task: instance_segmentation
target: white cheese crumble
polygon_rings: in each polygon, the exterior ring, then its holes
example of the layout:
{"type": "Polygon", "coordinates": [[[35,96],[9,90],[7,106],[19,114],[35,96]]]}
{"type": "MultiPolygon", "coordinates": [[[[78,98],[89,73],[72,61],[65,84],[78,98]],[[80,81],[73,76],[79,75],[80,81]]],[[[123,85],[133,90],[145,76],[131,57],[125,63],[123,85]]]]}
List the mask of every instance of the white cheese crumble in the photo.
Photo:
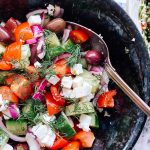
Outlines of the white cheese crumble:
{"type": "Polygon", "coordinates": [[[13,150],[13,147],[11,145],[7,144],[3,146],[1,150],[13,150]]]}
{"type": "Polygon", "coordinates": [[[81,75],[79,74],[83,73],[83,71],[82,64],[74,64],[74,65],[71,69],[71,73],[75,75],[81,75]]]}
{"type": "Polygon", "coordinates": [[[35,16],[30,16],[28,19],[28,24],[29,22],[30,26],[34,25],[41,24],[42,21],[40,15],[33,15],[35,16]]]}
{"type": "Polygon", "coordinates": [[[83,81],[84,81],[82,77],[76,76],[73,80],[73,88],[79,87],[83,85],[83,81]]]}
{"type": "Polygon", "coordinates": [[[73,86],[72,85],[73,80],[71,76],[67,77],[63,77],[61,83],[62,87],[64,87],[69,89],[73,86]]]}
{"type": "Polygon", "coordinates": [[[52,75],[46,75],[46,79],[49,80],[47,81],[54,85],[56,85],[60,80],[60,78],[56,75],[50,76],[52,75]]]}
{"type": "Polygon", "coordinates": [[[79,122],[80,122],[77,126],[82,129],[84,129],[82,130],[87,132],[90,131],[90,127],[89,129],[91,122],[92,118],[90,118],[92,117],[84,114],[83,113],[80,117],[79,122]]]}
{"type": "Polygon", "coordinates": [[[41,62],[40,64],[37,60],[34,64],[34,67],[39,68],[41,68],[42,67],[41,62]]]}
{"type": "Polygon", "coordinates": [[[54,15],[55,7],[52,5],[50,3],[47,7],[48,13],[51,17],[52,16],[54,15]]]}

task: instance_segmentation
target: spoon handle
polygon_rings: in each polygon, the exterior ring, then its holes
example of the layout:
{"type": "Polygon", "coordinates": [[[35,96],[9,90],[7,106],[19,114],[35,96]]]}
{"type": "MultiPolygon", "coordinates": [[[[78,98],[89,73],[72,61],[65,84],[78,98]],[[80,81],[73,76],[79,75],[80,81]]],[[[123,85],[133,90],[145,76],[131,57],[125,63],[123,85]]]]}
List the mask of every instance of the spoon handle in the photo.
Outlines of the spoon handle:
{"type": "Polygon", "coordinates": [[[122,90],[126,95],[128,95],[129,98],[143,111],[146,115],[150,116],[150,107],[136,94],[125,82],[118,74],[112,66],[107,63],[105,65],[105,69],[107,72],[109,76],[122,90]]]}

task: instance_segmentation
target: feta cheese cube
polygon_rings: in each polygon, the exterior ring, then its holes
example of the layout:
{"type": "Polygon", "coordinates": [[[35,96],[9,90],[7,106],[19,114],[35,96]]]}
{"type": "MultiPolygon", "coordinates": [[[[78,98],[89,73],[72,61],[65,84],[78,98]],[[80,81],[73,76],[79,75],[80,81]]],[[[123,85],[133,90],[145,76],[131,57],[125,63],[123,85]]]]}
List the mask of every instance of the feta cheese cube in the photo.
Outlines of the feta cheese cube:
{"type": "Polygon", "coordinates": [[[73,80],[73,88],[79,87],[82,86],[83,82],[83,78],[78,76],[76,76],[73,80]]]}
{"type": "Polygon", "coordinates": [[[47,8],[48,12],[49,15],[52,16],[54,15],[55,7],[53,5],[49,4],[47,8]]]}
{"type": "Polygon", "coordinates": [[[31,16],[28,18],[28,22],[30,25],[31,26],[37,24],[35,25],[40,24],[42,23],[40,15],[33,15],[35,16],[31,16]]]}
{"type": "Polygon", "coordinates": [[[69,89],[73,86],[72,85],[73,80],[71,76],[67,77],[63,77],[61,83],[62,86],[66,88],[70,88],[69,89]]]}
{"type": "Polygon", "coordinates": [[[30,49],[29,44],[24,44],[26,45],[22,45],[21,48],[21,58],[22,60],[25,59],[29,58],[31,55],[31,53],[30,49]]]}
{"type": "Polygon", "coordinates": [[[67,97],[65,98],[70,98],[72,91],[71,89],[63,88],[62,89],[62,96],[67,97]]]}
{"type": "Polygon", "coordinates": [[[34,67],[39,68],[41,68],[42,67],[41,62],[40,64],[37,60],[34,64],[34,67]]]}
{"type": "Polygon", "coordinates": [[[84,114],[83,113],[80,117],[79,122],[80,122],[77,126],[82,129],[84,129],[82,130],[87,132],[91,130],[90,129],[89,127],[91,123],[92,118],[90,118],[92,117],[84,114]]]}
{"type": "Polygon", "coordinates": [[[48,129],[46,125],[42,125],[41,123],[35,126],[33,126],[32,131],[35,136],[37,136],[37,139],[40,141],[47,135],[48,131],[48,129]]]}
{"type": "Polygon", "coordinates": [[[90,93],[91,95],[92,86],[87,83],[83,83],[83,86],[81,87],[74,88],[73,91],[75,94],[75,98],[81,98],[89,95],[90,93]]]}
{"type": "Polygon", "coordinates": [[[88,102],[92,99],[94,98],[94,94],[89,94],[89,95],[81,98],[80,101],[83,102],[88,102]]]}
{"type": "Polygon", "coordinates": [[[48,132],[47,135],[39,142],[43,145],[42,146],[46,147],[44,146],[48,147],[52,147],[56,138],[56,134],[49,128],[48,127],[48,132]]]}
{"type": "Polygon", "coordinates": [[[46,79],[49,80],[47,81],[54,85],[56,85],[60,80],[60,78],[59,77],[55,75],[51,76],[50,75],[46,75],[46,79]]]}
{"type": "Polygon", "coordinates": [[[13,147],[11,145],[7,144],[3,146],[1,150],[13,150],[13,147]]]}
{"type": "Polygon", "coordinates": [[[75,75],[79,75],[79,74],[83,73],[83,71],[82,64],[76,64],[72,67],[74,68],[71,68],[71,73],[75,75]]]}
{"type": "Polygon", "coordinates": [[[53,115],[54,116],[50,116],[47,114],[43,114],[42,116],[42,120],[45,124],[49,124],[48,123],[55,120],[57,118],[53,115]]]}

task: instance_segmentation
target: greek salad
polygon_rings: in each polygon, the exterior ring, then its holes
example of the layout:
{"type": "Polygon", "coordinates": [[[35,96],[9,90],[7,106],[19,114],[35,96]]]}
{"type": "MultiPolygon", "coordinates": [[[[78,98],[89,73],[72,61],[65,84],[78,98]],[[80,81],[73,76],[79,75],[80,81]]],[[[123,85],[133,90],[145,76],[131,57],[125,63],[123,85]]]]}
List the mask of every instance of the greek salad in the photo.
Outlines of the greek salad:
{"type": "Polygon", "coordinates": [[[74,28],[68,24],[61,18],[64,10],[58,6],[54,6],[49,4],[47,9],[41,9],[30,12],[26,15],[27,19],[26,22],[22,22],[12,17],[5,22],[1,22],[0,29],[0,113],[0,150],[38,150],[42,149],[55,150],[78,150],[84,148],[91,148],[95,139],[93,129],[99,128],[99,118],[97,112],[100,112],[104,109],[114,107],[114,96],[117,94],[115,89],[108,90],[109,79],[103,65],[103,55],[97,50],[92,48],[90,41],[90,35],[80,29],[74,28]]]}

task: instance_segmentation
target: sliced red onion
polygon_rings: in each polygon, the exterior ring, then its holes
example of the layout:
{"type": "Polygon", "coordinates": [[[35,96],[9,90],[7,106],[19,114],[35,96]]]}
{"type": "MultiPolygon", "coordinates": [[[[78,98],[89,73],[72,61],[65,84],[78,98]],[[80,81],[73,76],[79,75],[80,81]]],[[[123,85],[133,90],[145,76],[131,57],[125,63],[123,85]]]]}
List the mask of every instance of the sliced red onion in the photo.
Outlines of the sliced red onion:
{"type": "Polygon", "coordinates": [[[43,32],[43,27],[42,29],[41,25],[34,25],[32,26],[31,27],[32,31],[34,35],[34,37],[41,37],[39,36],[44,35],[42,34],[43,32]]]}
{"type": "Polygon", "coordinates": [[[37,47],[37,52],[38,54],[42,52],[42,48],[44,44],[44,37],[42,36],[41,38],[40,36],[37,47]]]}
{"type": "Polygon", "coordinates": [[[0,127],[3,131],[7,133],[10,138],[11,139],[18,142],[26,142],[26,141],[25,137],[20,137],[13,134],[9,131],[7,129],[3,123],[2,121],[2,117],[0,117],[0,127]]]}
{"type": "Polygon", "coordinates": [[[35,100],[38,100],[43,101],[44,100],[44,96],[39,92],[38,92],[34,93],[35,94],[31,97],[35,100]]]}
{"type": "Polygon", "coordinates": [[[69,37],[71,30],[69,29],[64,29],[64,31],[62,39],[62,43],[65,43],[69,37]]]}
{"type": "Polygon", "coordinates": [[[35,65],[33,64],[38,60],[36,59],[37,53],[37,44],[33,44],[31,47],[31,54],[30,61],[31,65],[35,65]]]}
{"type": "Polygon", "coordinates": [[[34,39],[30,39],[26,40],[26,44],[34,44],[38,42],[38,38],[32,38],[34,39]]]}
{"type": "Polygon", "coordinates": [[[48,81],[45,79],[43,79],[39,86],[38,90],[43,92],[45,89],[47,85],[48,81]]]}
{"type": "Polygon", "coordinates": [[[106,71],[104,70],[102,74],[102,77],[100,82],[102,86],[109,83],[109,78],[106,71]]]}
{"type": "Polygon", "coordinates": [[[86,52],[85,57],[88,63],[92,65],[98,65],[102,57],[101,53],[96,50],[90,50],[86,52]]]}
{"type": "Polygon", "coordinates": [[[55,5],[54,17],[58,17],[60,14],[61,10],[60,6],[55,5]]]}
{"type": "Polygon", "coordinates": [[[95,75],[102,75],[102,74],[104,70],[104,68],[100,66],[91,66],[90,71],[92,73],[95,75]]]}
{"type": "Polygon", "coordinates": [[[0,27],[0,41],[3,42],[7,42],[11,39],[11,35],[7,29],[1,26],[0,27]]]}
{"type": "Polygon", "coordinates": [[[60,60],[63,59],[65,59],[71,56],[72,55],[68,53],[64,53],[60,55],[55,58],[54,63],[55,63],[60,60]]]}
{"type": "Polygon", "coordinates": [[[41,53],[38,54],[38,58],[43,59],[46,53],[44,49],[43,49],[41,53]]]}
{"type": "Polygon", "coordinates": [[[8,108],[11,116],[14,120],[15,119],[19,118],[20,114],[19,110],[16,104],[10,104],[8,108]]]}
{"type": "Polygon", "coordinates": [[[61,18],[62,17],[64,13],[64,9],[62,7],[60,10],[60,15],[59,13],[58,18],[61,18]]]}
{"type": "Polygon", "coordinates": [[[40,10],[36,10],[28,13],[26,16],[27,20],[30,16],[32,16],[37,14],[46,13],[49,11],[46,9],[38,9],[40,10]]]}
{"type": "Polygon", "coordinates": [[[37,141],[35,136],[31,133],[27,133],[25,139],[26,137],[26,140],[30,150],[41,150],[39,143],[37,141]]]}
{"type": "Polygon", "coordinates": [[[40,14],[41,20],[41,26],[45,25],[44,24],[45,17],[45,13],[44,12],[40,14]]]}

